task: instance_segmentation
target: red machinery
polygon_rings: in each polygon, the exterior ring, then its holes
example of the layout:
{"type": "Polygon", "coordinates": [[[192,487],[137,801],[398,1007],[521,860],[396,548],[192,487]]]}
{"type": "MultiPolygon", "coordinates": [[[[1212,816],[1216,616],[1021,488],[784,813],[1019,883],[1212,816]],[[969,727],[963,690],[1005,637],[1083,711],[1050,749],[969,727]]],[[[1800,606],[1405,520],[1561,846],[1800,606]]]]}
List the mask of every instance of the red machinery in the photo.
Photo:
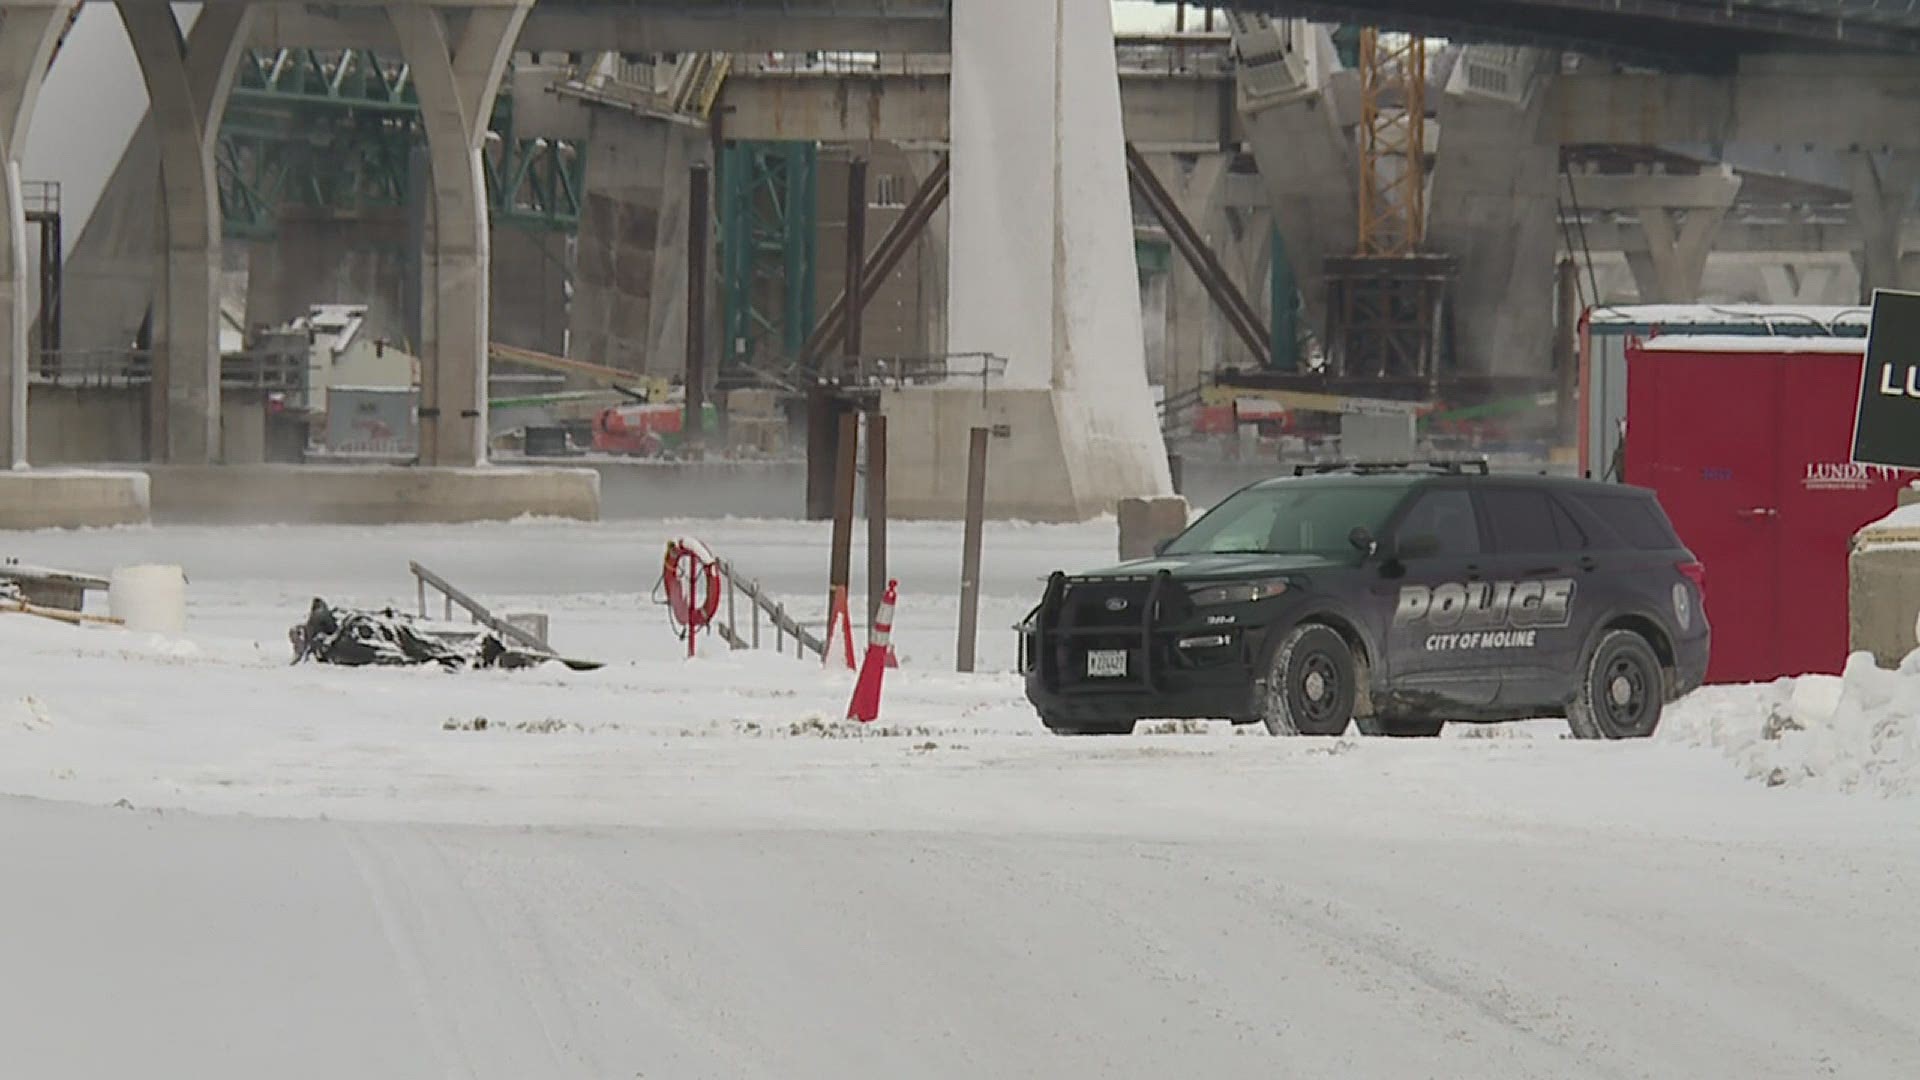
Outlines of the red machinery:
{"type": "Polygon", "coordinates": [[[1714,634],[1709,683],[1750,682],[1810,672],[1839,673],[1848,652],[1848,558],[1851,535],[1896,507],[1896,489],[1913,474],[1849,462],[1865,340],[1829,338],[1667,336],[1628,342],[1625,481],[1655,490],[1683,540],[1707,568],[1706,603],[1714,634]]]}
{"type": "Polygon", "coordinates": [[[667,436],[677,436],[683,427],[683,406],[674,403],[621,405],[603,410],[594,419],[592,448],[597,452],[647,456],[657,455],[661,450],[667,436]]]}

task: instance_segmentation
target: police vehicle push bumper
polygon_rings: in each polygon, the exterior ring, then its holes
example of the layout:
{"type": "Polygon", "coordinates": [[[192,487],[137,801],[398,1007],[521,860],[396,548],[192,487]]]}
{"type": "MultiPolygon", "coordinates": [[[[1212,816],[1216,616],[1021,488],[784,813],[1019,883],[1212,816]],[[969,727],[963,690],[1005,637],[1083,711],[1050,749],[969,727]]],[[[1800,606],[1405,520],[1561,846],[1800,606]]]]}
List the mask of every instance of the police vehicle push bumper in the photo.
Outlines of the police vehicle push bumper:
{"type": "Polygon", "coordinates": [[[1285,582],[1232,582],[1210,587],[1177,581],[1165,570],[1150,574],[1073,577],[1057,572],[1050,577],[1042,601],[1020,626],[1020,659],[1028,697],[1050,727],[1126,724],[1139,717],[1251,719],[1258,715],[1254,669],[1266,641],[1271,615],[1253,623],[1248,616],[1273,606],[1262,602],[1286,592],[1285,582]]]}

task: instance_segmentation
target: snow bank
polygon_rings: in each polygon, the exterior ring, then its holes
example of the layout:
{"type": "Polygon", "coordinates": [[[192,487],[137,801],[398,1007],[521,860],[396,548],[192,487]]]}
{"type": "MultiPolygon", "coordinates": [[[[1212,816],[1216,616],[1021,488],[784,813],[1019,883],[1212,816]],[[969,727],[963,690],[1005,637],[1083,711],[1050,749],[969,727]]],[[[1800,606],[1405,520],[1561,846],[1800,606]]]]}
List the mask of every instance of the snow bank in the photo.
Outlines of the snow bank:
{"type": "Polygon", "coordinates": [[[1810,675],[1755,686],[1706,688],[1676,705],[1662,722],[1662,738],[1721,749],[1751,777],[1772,786],[1806,786],[1824,790],[1892,796],[1920,796],[1920,652],[1915,652],[1895,671],[1880,669],[1866,653],[1852,655],[1842,676],[1810,675]]]}

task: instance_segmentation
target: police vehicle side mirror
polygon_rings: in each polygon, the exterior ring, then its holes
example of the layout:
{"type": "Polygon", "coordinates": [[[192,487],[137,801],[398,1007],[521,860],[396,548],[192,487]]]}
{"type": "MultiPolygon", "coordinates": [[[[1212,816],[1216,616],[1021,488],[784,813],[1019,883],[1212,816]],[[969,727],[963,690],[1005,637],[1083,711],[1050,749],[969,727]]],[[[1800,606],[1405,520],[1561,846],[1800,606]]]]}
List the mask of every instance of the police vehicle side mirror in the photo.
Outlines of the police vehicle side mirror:
{"type": "Polygon", "coordinates": [[[1368,529],[1364,526],[1357,526],[1348,534],[1348,542],[1365,556],[1370,557],[1378,553],[1380,545],[1368,529]]]}

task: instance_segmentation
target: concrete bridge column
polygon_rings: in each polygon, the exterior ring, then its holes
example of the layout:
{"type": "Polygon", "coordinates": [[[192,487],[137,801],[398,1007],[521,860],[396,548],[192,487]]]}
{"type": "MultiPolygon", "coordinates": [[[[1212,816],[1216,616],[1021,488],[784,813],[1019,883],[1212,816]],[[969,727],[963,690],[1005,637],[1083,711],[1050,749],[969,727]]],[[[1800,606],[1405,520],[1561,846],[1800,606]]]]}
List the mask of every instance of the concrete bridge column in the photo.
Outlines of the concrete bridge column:
{"type": "Polygon", "coordinates": [[[214,161],[216,140],[252,11],[246,4],[206,4],[185,37],[169,6],[119,0],[119,9],[143,75],[159,143],[163,253],[153,310],[150,457],[158,463],[205,464],[220,460],[220,359],[218,335],[221,272],[221,222],[214,161]]]}
{"type": "MultiPolygon", "coordinates": [[[[1164,378],[1169,396],[1196,386],[1212,358],[1214,312],[1212,302],[1198,274],[1176,251],[1169,270],[1171,281],[1166,313],[1164,378]]],[[[1218,230],[1223,221],[1220,204],[1229,158],[1227,154],[1148,153],[1144,157],[1179,209],[1200,233],[1203,241],[1220,251],[1218,230]]]]}
{"type": "Polygon", "coordinates": [[[1674,210],[1664,205],[1642,205],[1637,209],[1648,246],[1644,253],[1629,253],[1628,260],[1644,303],[1690,303],[1700,300],[1708,255],[1720,226],[1738,193],[1739,180],[1728,171],[1719,175],[1719,205],[1693,205],[1681,211],[1677,223],[1674,210]]]}
{"type": "Polygon", "coordinates": [[[1905,152],[1878,155],[1865,151],[1856,151],[1848,155],[1854,215],[1861,237],[1861,247],[1854,257],[1860,272],[1860,301],[1869,302],[1875,288],[1902,289],[1920,288],[1920,267],[1902,256],[1901,230],[1910,209],[1916,183],[1920,178],[1920,154],[1905,152]]]}
{"type": "Polygon", "coordinates": [[[1776,263],[1765,263],[1756,267],[1766,302],[1772,304],[1803,305],[1823,305],[1832,302],[1830,293],[1838,276],[1838,267],[1825,264],[1799,264],[1783,261],[1776,263]]]}
{"type": "Polygon", "coordinates": [[[28,332],[32,317],[29,282],[33,280],[26,240],[26,224],[20,186],[20,166],[37,97],[60,35],[76,0],[52,0],[39,4],[24,0],[0,11],[0,242],[4,242],[5,258],[0,263],[0,366],[0,452],[6,465],[22,470],[27,464],[27,397],[30,362],[28,332]]]}
{"type": "Polygon", "coordinates": [[[1573,179],[1575,198],[1583,210],[1631,211],[1638,217],[1644,246],[1628,247],[1625,256],[1642,303],[1691,303],[1701,298],[1708,255],[1712,252],[1721,223],[1738,196],[1742,181],[1728,166],[1689,175],[1648,172],[1629,174],[1577,174],[1573,179]]]}
{"type": "Polygon", "coordinates": [[[1536,50],[1477,46],[1464,49],[1438,105],[1439,142],[1434,160],[1427,237],[1429,248],[1459,257],[1459,276],[1453,293],[1457,366],[1468,372],[1492,374],[1541,373],[1549,369],[1552,346],[1556,252],[1560,241],[1557,196],[1559,148],[1545,125],[1549,55],[1536,50]]]}
{"type": "Polygon", "coordinates": [[[1298,20],[1234,22],[1235,44],[1241,55],[1238,83],[1238,104],[1258,170],[1267,187],[1275,225],[1283,235],[1311,328],[1323,333],[1327,324],[1324,261],[1329,255],[1348,254],[1357,247],[1357,161],[1345,129],[1357,121],[1357,73],[1340,70],[1328,29],[1298,20]]]}
{"type": "MultiPolygon", "coordinates": [[[[1215,245],[1222,263],[1255,312],[1267,325],[1271,325],[1271,291],[1267,283],[1272,254],[1273,216],[1264,206],[1229,206],[1222,209],[1223,233],[1215,245]]],[[[1208,297],[1208,343],[1205,353],[1206,362],[1195,377],[1203,377],[1207,372],[1227,367],[1255,368],[1258,360],[1232,330],[1219,306],[1208,297]]]]}
{"type": "Polygon", "coordinates": [[[400,3],[387,8],[417,89],[430,162],[429,236],[422,252],[420,455],[426,465],[469,466],[486,462],[490,228],[481,154],[493,105],[515,42],[532,3],[528,0],[512,7],[471,8],[456,35],[443,9],[425,2],[400,3]]]}

